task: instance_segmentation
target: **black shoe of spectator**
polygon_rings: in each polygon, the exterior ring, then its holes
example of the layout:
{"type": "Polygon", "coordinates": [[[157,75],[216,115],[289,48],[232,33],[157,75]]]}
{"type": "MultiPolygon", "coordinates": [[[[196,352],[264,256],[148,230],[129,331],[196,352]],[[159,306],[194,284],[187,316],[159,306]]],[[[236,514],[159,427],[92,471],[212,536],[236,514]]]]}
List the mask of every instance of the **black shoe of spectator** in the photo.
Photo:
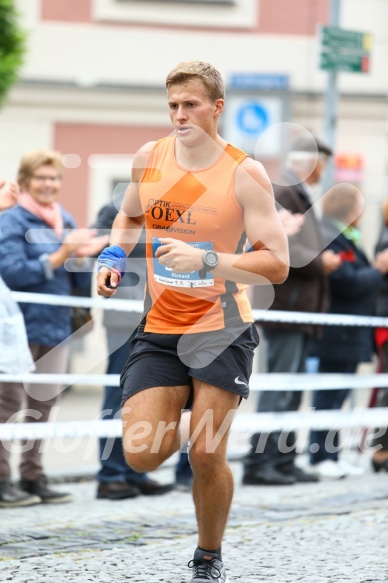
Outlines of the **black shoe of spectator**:
{"type": "Polygon", "coordinates": [[[99,483],[96,496],[98,500],[99,499],[122,500],[122,499],[133,498],[139,495],[140,491],[138,487],[134,485],[129,484],[125,481],[114,481],[105,483],[101,482],[99,483]]]}
{"type": "Polygon", "coordinates": [[[13,485],[11,483],[9,479],[5,478],[0,478],[0,508],[7,508],[28,506],[36,504],[41,503],[40,496],[32,495],[22,491],[13,485]]]}
{"type": "Polygon", "coordinates": [[[291,485],[295,483],[297,479],[293,476],[280,472],[274,467],[267,467],[253,473],[249,474],[248,473],[244,474],[242,483],[245,485],[291,485]]]}
{"type": "Polygon", "coordinates": [[[380,460],[382,461],[378,460],[372,458],[371,463],[372,463],[372,467],[375,473],[382,471],[383,472],[388,472],[388,459],[380,460]]]}
{"type": "Polygon", "coordinates": [[[184,492],[192,492],[193,484],[193,479],[191,478],[185,478],[187,479],[180,478],[175,481],[175,488],[177,491],[184,492]]]}
{"type": "Polygon", "coordinates": [[[127,483],[134,486],[139,489],[141,494],[148,496],[159,495],[167,493],[174,489],[174,484],[161,484],[158,482],[149,478],[145,479],[147,480],[137,482],[127,481],[127,483]]]}
{"type": "Polygon", "coordinates": [[[285,475],[289,476],[293,476],[297,482],[304,483],[310,483],[319,481],[319,477],[315,474],[306,472],[292,463],[283,465],[277,466],[277,470],[285,475]]]}
{"type": "Polygon", "coordinates": [[[55,504],[71,502],[73,500],[73,496],[68,493],[59,492],[51,489],[47,486],[47,480],[46,476],[42,475],[37,480],[31,480],[21,479],[19,486],[20,485],[21,490],[30,494],[38,496],[44,504],[55,504]]]}

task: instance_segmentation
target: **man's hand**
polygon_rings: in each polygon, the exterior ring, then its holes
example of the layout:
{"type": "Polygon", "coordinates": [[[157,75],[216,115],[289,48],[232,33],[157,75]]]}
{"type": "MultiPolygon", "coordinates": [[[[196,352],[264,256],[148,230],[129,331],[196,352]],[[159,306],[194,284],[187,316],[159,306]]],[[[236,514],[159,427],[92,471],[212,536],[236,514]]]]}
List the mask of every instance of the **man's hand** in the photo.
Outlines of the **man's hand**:
{"type": "Polygon", "coordinates": [[[98,295],[105,297],[110,297],[116,293],[116,289],[120,281],[120,277],[118,273],[109,269],[108,267],[101,267],[97,275],[97,291],[98,295]]]}
{"type": "Polygon", "coordinates": [[[106,297],[110,297],[115,293],[116,289],[120,282],[126,271],[126,264],[127,258],[123,249],[119,245],[114,245],[106,248],[102,251],[98,258],[97,290],[99,295],[106,297]]]}
{"type": "Polygon", "coordinates": [[[384,275],[388,274],[388,249],[386,249],[381,252],[377,254],[374,262],[373,266],[377,269],[384,275]]]}
{"type": "Polygon", "coordinates": [[[85,245],[89,243],[95,236],[97,231],[94,229],[75,229],[71,230],[64,240],[62,244],[66,249],[69,256],[76,252],[85,245]]]}
{"type": "Polygon", "coordinates": [[[279,217],[281,221],[287,236],[291,236],[299,232],[301,228],[304,223],[305,218],[303,214],[297,213],[292,213],[286,209],[282,207],[278,212],[279,217]]]}
{"type": "Polygon", "coordinates": [[[13,207],[17,201],[17,197],[19,193],[19,186],[14,182],[9,181],[9,182],[1,180],[0,183],[0,210],[6,210],[13,207]]]}
{"type": "Polygon", "coordinates": [[[109,235],[103,235],[99,236],[93,237],[80,247],[76,251],[76,257],[94,257],[104,249],[109,243],[109,235]]]}
{"type": "Polygon", "coordinates": [[[326,250],[321,253],[321,258],[322,260],[324,273],[328,275],[333,272],[337,270],[341,265],[342,261],[339,255],[334,253],[332,250],[326,250]]]}
{"type": "Polygon", "coordinates": [[[164,265],[178,273],[188,273],[202,269],[203,265],[202,259],[204,251],[203,249],[196,248],[182,241],[171,238],[160,238],[162,246],[157,249],[155,255],[161,265],[164,265]]]}

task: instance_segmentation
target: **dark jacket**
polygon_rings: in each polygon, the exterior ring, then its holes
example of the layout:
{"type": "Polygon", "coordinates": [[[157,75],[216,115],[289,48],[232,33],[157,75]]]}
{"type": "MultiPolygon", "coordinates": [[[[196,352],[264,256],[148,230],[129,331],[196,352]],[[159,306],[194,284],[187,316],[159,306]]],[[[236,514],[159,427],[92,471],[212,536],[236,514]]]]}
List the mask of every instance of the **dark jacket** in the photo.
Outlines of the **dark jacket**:
{"type": "MultiPolygon", "coordinates": [[[[308,312],[325,312],[328,304],[327,280],[323,270],[323,266],[320,255],[324,245],[319,223],[312,212],[305,216],[305,221],[298,234],[289,238],[290,260],[290,268],[288,277],[284,283],[274,286],[275,296],[271,309],[278,310],[308,312]]],[[[283,207],[291,212],[305,214],[312,206],[312,202],[302,182],[293,186],[274,186],[275,199],[283,207]]],[[[295,325],[279,323],[269,324],[265,323],[263,326],[279,329],[297,330],[312,336],[318,335],[319,327],[307,324],[295,325]]],[[[285,178],[290,183],[296,182],[296,177],[288,173],[285,178]]]]}
{"type": "MultiPolygon", "coordinates": [[[[144,300],[144,295],[146,276],[145,243],[144,229],[141,238],[138,244],[136,245],[127,261],[127,271],[117,289],[114,299],[121,299],[144,300]]],[[[108,329],[126,329],[131,331],[139,324],[141,316],[141,312],[123,312],[105,309],[103,317],[103,324],[108,329]]],[[[93,227],[100,230],[104,230],[104,234],[111,230],[112,225],[118,211],[116,207],[112,202],[101,208],[93,227]]]]}
{"type": "MultiPolygon", "coordinates": [[[[374,316],[375,312],[376,298],[377,291],[383,282],[384,278],[380,271],[371,266],[364,252],[344,236],[330,220],[323,218],[322,224],[327,240],[333,240],[327,247],[337,253],[341,253],[344,258],[341,268],[329,275],[330,305],[329,313],[336,314],[348,314],[374,316]]],[[[367,362],[371,360],[374,350],[373,329],[369,327],[337,326],[324,326],[321,341],[314,343],[313,354],[321,358],[345,362],[367,362]]]]}
{"type": "MultiPolygon", "coordinates": [[[[388,317],[388,277],[387,274],[384,278],[383,283],[378,292],[377,298],[376,313],[377,316],[388,317]]],[[[388,226],[384,223],[381,230],[379,240],[376,246],[375,251],[376,254],[385,250],[388,246],[388,226]]]]}
{"type": "MultiPolygon", "coordinates": [[[[60,239],[55,232],[43,221],[19,205],[5,212],[0,217],[0,274],[4,281],[11,290],[44,294],[71,295],[73,287],[82,289],[90,287],[91,274],[87,272],[71,273],[62,265],[53,271],[49,265],[48,255],[54,252],[61,246],[66,234],[60,239]],[[31,230],[28,236],[26,241],[26,233],[31,230]]],[[[71,322],[71,308],[62,306],[39,304],[21,303],[20,307],[23,313],[29,342],[47,346],[54,346],[62,342],[72,333],[71,322]]],[[[75,223],[72,217],[61,208],[65,229],[71,229],[75,227],[75,223]]]]}

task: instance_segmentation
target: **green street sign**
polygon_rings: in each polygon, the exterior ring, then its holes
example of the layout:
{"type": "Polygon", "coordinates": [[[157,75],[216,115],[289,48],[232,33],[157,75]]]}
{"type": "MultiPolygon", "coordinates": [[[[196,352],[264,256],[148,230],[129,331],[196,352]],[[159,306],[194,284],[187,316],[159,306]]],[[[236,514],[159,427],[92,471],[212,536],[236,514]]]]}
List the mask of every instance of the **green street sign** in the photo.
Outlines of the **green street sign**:
{"type": "Polygon", "coordinates": [[[319,59],[319,65],[320,69],[331,71],[341,71],[359,73],[365,73],[369,72],[370,54],[372,39],[371,35],[367,33],[342,29],[338,27],[326,26],[322,26],[319,31],[320,50],[319,59]]]}
{"type": "Polygon", "coordinates": [[[319,62],[320,69],[331,71],[339,71],[365,73],[369,72],[370,58],[368,54],[363,54],[357,55],[336,53],[332,52],[322,52],[320,55],[320,64],[319,62]]]}
{"type": "Polygon", "coordinates": [[[371,48],[372,36],[368,33],[348,30],[337,27],[325,26],[320,28],[321,46],[332,50],[339,49],[345,49],[369,52],[371,48]]]}

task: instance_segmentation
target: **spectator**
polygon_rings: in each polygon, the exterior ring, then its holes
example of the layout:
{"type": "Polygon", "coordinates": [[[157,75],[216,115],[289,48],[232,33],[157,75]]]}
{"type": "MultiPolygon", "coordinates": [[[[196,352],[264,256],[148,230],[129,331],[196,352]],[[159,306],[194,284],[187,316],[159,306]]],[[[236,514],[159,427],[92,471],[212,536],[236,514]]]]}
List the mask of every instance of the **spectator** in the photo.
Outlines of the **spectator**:
{"type": "MultiPolygon", "coordinates": [[[[90,286],[90,272],[70,273],[63,264],[86,242],[91,240],[93,232],[70,232],[75,226],[74,220],[57,202],[61,188],[63,169],[60,153],[48,150],[29,152],[22,158],[18,175],[18,181],[22,192],[15,207],[3,213],[1,217],[0,248],[0,275],[11,290],[45,294],[70,295],[73,286],[81,288],[90,286]]],[[[24,317],[29,344],[36,366],[36,373],[65,373],[67,369],[68,347],[67,339],[71,334],[71,309],[64,306],[22,303],[21,307],[24,317]]],[[[11,484],[10,453],[10,444],[0,444],[0,482],[1,486],[0,501],[1,506],[24,506],[35,503],[58,503],[71,501],[71,496],[66,493],[55,491],[48,487],[42,468],[41,440],[36,440],[21,453],[20,473],[21,477],[20,486],[21,491],[11,484]]],[[[61,389],[59,385],[24,385],[17,383],[0,383],[0,422],[4,423],[20,412],[24,402],[29,414],[24,417],[25,422],[47,422],[51,409],[56,402],[61,389]]]]}
{"type": "MultiPolygon", "coordinates": [[[[167,493],[173,488],[173,484],[161,484],[154,480],[149,478],[146,473],[138,473],[128,466],[124,456],[121,438],[112,439],[100,438],[100,467],[97,477],[98,484],[97,498],[107,498],[113,500],[131,498],[139,494],[150,495],[155,495],[167,493]]],[[[140,321],[141,312],[122,312],[106,309],[103,318],[103,323],[106,329],[109,357],[107,374],[120,374],[128,358],[132,333],[137,327],[140,321]]],[[[128,269],[124,276],[115,298],[122,299],[143,300],[146,273],[144,236],[142,240],[135,248],[128,263],[128,269]]],[[[104,399],[102,408],[105,419],[119,418],[121,410],[121,389],[116,386],[106,386],[104,390],[104,399]]],[[[106,205],[100,210],[96,222],[93,226],[105,233],[110,230],[117,213],[116,205],[112,202],[106,205]]]]}
{"type": "MultiPolygon", "coordinates": [[[[381,435],[375,438],[373,445],[376,449],[372,458],[372,467],[376,472],[383,471],[388,472],[388,433],[387,428],[380,430],[381,435]]],[[[388,329],[377,329],[375,339],[379,354],[380,370],[383,373],[388,373],[388,329]]],[[[383,223],[378,243],[376,247],[376,253],[380,253],[388,248],[388,198],[383,202],[383,223]]],[[[383,285],[379,291],[377,301],[377,315],[383,317],[388,317],[388,278],[385,276],[383,285]]],[[[377,395],[376,405],[380,407],[388,407],[388,388],[379,388],[377,395]]]]}
{"type": "MultiPolygon", "coordinates": [[[[388,250],[378,254],[373,265],[370,264],[362,248],[362,238],[358,226],[363,206],[363,200],[360,192],[354,187],[344,186],[341,192],[333,189],[328,192],[322,206],[324,214],[322,224],[326,240],[331,241],[327,247],[342,258],[342,265],[329,276],[330,302],[330,314],[374,315],[375,311],[377,290],[383,285],[385,275],[388,271],[388,250]]],[[[322,337],[313,347],[312,354],[319,358],[319,373],[355,373],[359,363],[370,361],[374,351],[373,330],[367,327],[335,326],[324,326],[322,337]]],[[[310,461],[315,471],[323,478],[336,479],[349,475],[360,475],[364,470],[339,459],[339,434],[338,430],[322,431],[313,430],[310,435],[310,461]]],[[[350,393],[350,389],[335,389],[314,391],[312,405],[317,410],[339,410],[350,393]]]]}
{"type": "MultiPolygon", "coordinates": [[[[28,345],[23,316],[16,302],[12,299],[10,291],[0,277],[0,344],[2,348],[0,355],[0,373],[16,374],[34,370],[32,358],[28,345]]],[[[17,183],[0,180],[0,213],[10,208],[16,204],[16,200],[19,190],[17,183]]],[[[2,485],[0,482],[0,497],[2,485]]]]}
{"type": "MultiPolygon", "coordinates": [[[[284,283],[275,287],[275,299],[270,309],[306,312],[325,312],[327,307],[327,274],[337,269],[341,261],[331,250],[321,251],[324,247],[319,225],[312,208],[312,186],[319,182],[325,168],[328,157],[332,155],[331,149],[318,140],[299,138],[293,145],[288,155],[284,183],[290,186],[274,186],[275,197],[278,203],[290,212],[304,215],[305,219],[298,232],[289,237],[290,255],[290,269],[288,278],[284,283]]],[[[279,431],[267,434],[255,433],[251,440],[251,449],[244,461],[243,483],[251,485],[288,485],[298,482],[312,482],[317,480],[316,476],[304,471],[295,464],[296,452],[296,435],[292,431],[286,438],[279,431]]],[[[294,325],[285,323],[270,324],[266,322],[263,326],[267,345],[267,364],[268,372],[281,373],[300,373],[305,371],[305,361],[309,351],[311,339],[319,333],[317,327],[309,324],[294,325]]],[[[302,391],[261,391],[257,411],[262,412],[282,412],[298,410],[301,402],[302,391]]]]}

